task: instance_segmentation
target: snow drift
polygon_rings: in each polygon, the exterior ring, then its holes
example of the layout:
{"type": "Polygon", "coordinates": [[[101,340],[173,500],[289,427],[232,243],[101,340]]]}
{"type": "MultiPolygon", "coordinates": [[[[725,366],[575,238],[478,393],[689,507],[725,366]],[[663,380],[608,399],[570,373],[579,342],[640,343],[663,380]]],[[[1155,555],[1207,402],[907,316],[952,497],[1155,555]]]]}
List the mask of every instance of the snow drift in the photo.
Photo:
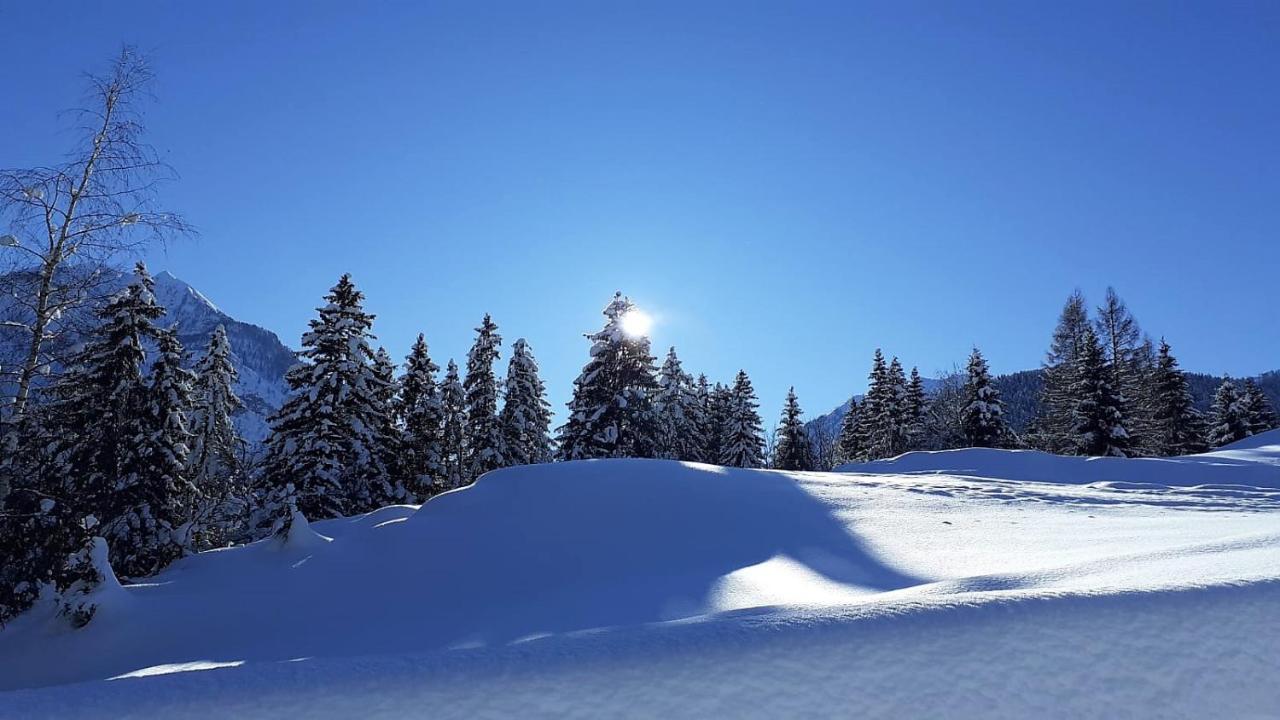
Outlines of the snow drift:
{"type": "Polygon", "coordinates": [[[957,450],[909,452],[895,458],[867,463],[853,463],[838,467],[836,471],[893,474],[938,474],[1012,480],[1075,484],[1086,484],[1103,482],[1185,486],[1233,484],[1280,489],[1280,430],[1273,430],[1250,437],[1210,453],[1170,458],[1065,457],[1032,450],[1011,451],[982,448],[969,448],[957,450]]]}
{"type": "Polygon", "coordinates": [[[1280,658],[1273,631],[1280,590],[1280,492],[1234,482],[1276,471],[1280,447],[1262,445],[1201,463],[1199,489],[1153,479],[1142,460],[1113,461],[1116,477],[1148,477],[1140,486],[1071,480],[1079,459],[1043,457],[1028,466],[1022,453],[969,451],[950,456],[966,473],[902,474],[911,454],[867,472],[791,474],[655,461],[587,461],[501,470],[425,504],[299,527],[286,544],[275,540],[188,557],[147,584],[126,587],[80,632],[35,611],[0,633],[0,717],[231,716],[578,715],[767,716],[815,714],[1114,716],[1264,715],[1280,701],[1272,678],[1280,658]]]}

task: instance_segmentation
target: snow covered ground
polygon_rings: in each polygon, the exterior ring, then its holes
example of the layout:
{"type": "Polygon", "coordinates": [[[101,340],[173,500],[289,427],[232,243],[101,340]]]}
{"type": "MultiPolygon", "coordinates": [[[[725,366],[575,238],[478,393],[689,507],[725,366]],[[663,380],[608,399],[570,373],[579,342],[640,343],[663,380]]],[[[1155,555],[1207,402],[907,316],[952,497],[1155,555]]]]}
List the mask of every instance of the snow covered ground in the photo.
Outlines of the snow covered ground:
{"type": "Polygon", "coordinates": [[[1276,717],[1280,700],[1280,437],[1277,431],[1218,453],[1174,460],[1088,460],[1003,451],[916,453],[834,474],[746,471],[660,461],[594,461],[503,470],[415,509],[395,506],[363,517],[318,523],[287,546],[271,541],[187,558],[148,584],[112,591],[90,627],[76,632],[34,612],[0,632],[0,717],[389,717],[602,716],[1163,717],[1276,717]]]}

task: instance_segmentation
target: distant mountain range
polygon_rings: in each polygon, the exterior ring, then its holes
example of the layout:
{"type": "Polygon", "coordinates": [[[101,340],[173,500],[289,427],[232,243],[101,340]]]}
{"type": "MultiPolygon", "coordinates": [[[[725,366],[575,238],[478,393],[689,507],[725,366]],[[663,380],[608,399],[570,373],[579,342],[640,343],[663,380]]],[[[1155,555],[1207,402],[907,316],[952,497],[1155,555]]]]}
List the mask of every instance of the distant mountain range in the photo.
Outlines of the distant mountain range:
{"type": "MultiPolygon", "coordinates": [[[[231,346],[233,359],[239,375],[236,391],[246,406],[234,419],[242,435],[252,443],[261,442],[267,435],[269,417],[283,402],[288,390],[284,378],[285,373],[296,361],[296,353],[280,341],[276,334],[261,327],[232,318],[190,285],[167,272],[161,272],[154,276],[156,298],[168,311],[159,323],[165,327],[175,327],[188,356],[188,364],[193,364],[203,353],[217,325],[224,326],[231,346]]],[[[0,364],[10,368],[20,356],[25,338],[17,332],[0,330],[0,364]]],[[[123,273],[108,279],[101,294],[105,296],[122,288],[132,281],[132,275],[123,273]]],[[[21,319],[21,307],[0,297],[0,319],[21,319]]],[[[77,317],[59,319],[65,326],[87,327],[91,308],[81,308],[77,317]]],[[[0,394],[11,394],[14,388],[0,386],[0,394]]]]}

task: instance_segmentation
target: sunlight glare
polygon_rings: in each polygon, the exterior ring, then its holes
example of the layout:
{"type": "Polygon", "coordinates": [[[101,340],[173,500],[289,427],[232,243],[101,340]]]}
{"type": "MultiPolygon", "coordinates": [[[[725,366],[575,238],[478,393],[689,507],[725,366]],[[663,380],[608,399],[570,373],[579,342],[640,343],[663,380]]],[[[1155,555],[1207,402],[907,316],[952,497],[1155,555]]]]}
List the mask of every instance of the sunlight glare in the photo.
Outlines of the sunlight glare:
{"type": "Polygon", "coordinates": [[[631,337],[635,338],[647,336],[653,324],[652,318],[647,314],[637,309],[631,309],[624,314],[621,319],[621,326],[624,333],[631,337]]]}

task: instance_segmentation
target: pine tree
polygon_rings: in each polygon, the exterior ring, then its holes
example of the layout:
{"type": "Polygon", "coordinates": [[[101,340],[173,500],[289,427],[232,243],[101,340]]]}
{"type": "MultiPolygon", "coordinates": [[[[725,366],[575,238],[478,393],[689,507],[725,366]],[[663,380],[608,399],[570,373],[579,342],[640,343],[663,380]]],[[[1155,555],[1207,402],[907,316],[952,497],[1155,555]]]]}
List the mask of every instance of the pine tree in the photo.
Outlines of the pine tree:
{"type": "Polygon", "coordinates": [[[924,431],[924,424],[927,401],[923,380],[920,375],[917,368],[913,367],[906,387],[905,408],[905,420],[907,424],[908,449],[920,449],[916,446],[921,442],[924,431]]]}
{"type": "Polygon", "coordinates": [[[730,405],[730,393],[722,383],[708,384],[707,375],[698,375],[698,386],[695,390],[701,408],[699,425],[703,442],[701,446],[701,461],[718,464],[724,439],[724,422],[728,417],[728,405],[730,405]]]}
{"type": "Polygon", "coordinates": [[[777,444],[775,449],[773,466],[776,470],[807,471],[814,469],[808,434],[802,418],[802,411],[792,386],[786,399],[780,425],[777,431],[777,444]]]}
{"type": "Polygon", "coordinates": [[[138,398],[137,433],[128,443],[102,532],[110,548],[111,565],[120,577],[132,578],[150,576],[194,548],[194,540],[190,521],[200,492],[187,477],[188,451],[191,435],[186,426],[195,375],[182,367],[183,349],[173,330],[156,330],[158,355],[152,367],[150,381],[138,398]]]}
{"type": "Polygon", "coordinates": [[[498,418],[498,388],[493,366],[498,357],[502,339],[490,317],[486,313],[480,327],[476,328],[477,337],[468,355],[466,377],[463,384],[466,401],[467,424],[466,435],[466,473],[468,482],[491,470],[502,467],[507,464],[503,454],[501,429],[498,418]]]}
{"type": "Polygon", "coordinates": [[[441,386],[441,402],[443,417],[441,428],[441,453],[442,473],[441,490],[450,490],[465,486],[468,482],[466,474],[467,470],[466,455],[467,438],[466,433],[467,423],[465,394],[456,363],[451,359],[447,366],[445,377],[441,386]]]}
{"type": "Polygon", "coordinates": [[[652,405],[657,386],[648,337],[628,335],[624,328],[624,318],[635,309],[630,300],[618,292],[605,310],[606,323],[603,329],[587,336],[591,342],[590,359],[575,382],[567,423],[560,428],[559,446],[562,459],[569,460],[614,457],[653,457],[657,448],[657,420],[652,405]]]}
{"type": "Polygon", "coordinates": [[[967,378],[964,391],[965,400],[961,416],[961,425],[967,444],[972,447],[998,447],[1008,435],[1008,428],[1004,419],[1003,406],[998,389],[993,385],[987,363],[979,349],[974,347],[967,366],[967,378]]]}
{"type": "Polygon", "coordinates": [[[895,375],[886,364],[881,349],[876,349],[873,359],[873,365],[869,378],[869,385],[858,416],[862,447],[867,458],[873,460],[896,455],[900,447],[901,417],[901,397],[895,375]]]}
{"type": "Polygon", "coordinates": [[[1155,350],[1149,338],[1144,338],[1137,321],[1113,288],[1108,286],[1103,304],[1097,308],[1097,317],[1094,323],[1096,333],[1104,351],[1104,356],[1110,368],[1114,390],[1122,397],[1130,445],[1129,454],[1152,452],[1150,436],[1154,432],[1152,372],[1155,364],[1155,350]]]}
{"type": "Polygon", "coordinates": [[[400,389],[396,413],[400,430],[400,456],[399,469],[402,483],[412,497],[421,503],[438,491],[443,481],[444,473],[441,436],[444,414],[436,377],[439,367],[432,361],[423,335],[419,334],[406,360],[405,373],[400,382],[400,389]]]}
{"type": "Polygon", "coordinates": [[[1162,339],[1158,350],[1156,363],[1152,374],[1153,396],[1152,452],[1159,456],[1168,457],[1201,452],[1206,449],[1203,437],[1205,430],[1203,417],[1194,406],[1194,401],[1187,380],[1168,344],[1162,339]]]}
{"type": "Polygon", "coordinates": [[[192,396],[191,429],[193,438],[188,459],[188,473],[191,480],[214,508],[226,500],[234,492],[233,483],[239,472],[239,454],[245,445],[234,425],[232,416],[244,406],[233,388],[238,379],[238,373],[232,360],[230,346],[224,327],[219,324],[212,335],[205,354],[196,364],[192,396]]]}
{"type": "Polygon", "coordinates": [[[744,468],[758,468],[764,464],[764,449],[765,443],[761,419],[758,412],[758,401],[751,383],[745,371],[740,370],[731,389],[720,460],[721,465],[744,468]]]}
{"type": "Polygon", "coordinates": [[[1110,368],[1104,356],[1102,347],[1091,328],[1086,328],[1081,339],[1081,350],[1075,374],[1076,381],[1070,394],[1076,399],[1073,428],[1076,453],[1091,456],[1127,457],[1129,444],[1124,422],[1122,398],[1114,389],[1110,368]]]}
{"type": "Polygon", "coordinates": [[[382,463],[389,475],[387,480],[393,491],[386,501],[403,502],[411,496],[403,481],[403,472],[400,465],[403,454],[398,416],[399,406],[399,384],[396,378],[396,367],[388,352],[382,346],[375,351],[371,371],[376,383],[371,390],[374,403],[374,416],[378,424],[377,434],[380,439],[379,451],[382,457],[382,463]]]}
{"type": "Polygon", "coordinates": [[[363,296],[345,274],[331,290],[302,340],[301,362],[288,371],[286,378],[292,393],[271,420],[272,430],[267,442],[263,479],[278,532],[286,529],[289,495],[299,512],[312,521],[368,511],[387,503],[400,500],[386,468],[385,408],[380,399],[385,392],[382,381],[372,370],[374,355],[370,345],[373,316],[362,309],[363,296]]]}
{"type": "Polygon", "coordinates": [[[861,419],[861,410],[854,396],[848,400],[848,408],[842,420],[836,451],[836,464],[859,462],[866,460],[866,449],[863,443],[863,429],[861,419]]]}
{"type": "Polygon", "coordinates": [[[654,397],[654,406],[658,419],[658,440],[657,455],[664,458],[698,462],[703,459],[702,451],[705,444],[700,425],[701,405],[692,377],[684,372],[673,346],[659,372],[657,392],[654,397]]]}
{"type": "Polygon", "coordinates": [[[505,383],[505,398],[500,420],[505,459],[510,465],[525,465],[548,462],[551,456],[550,423],[550,406],[546,399],[545,387],[538,373],[538,366],[526,341],[522,338],[514,343],[505,383]]]}
{"type": "Polygon", "coordinates": [[[903,367],[896,355],[891,361],[888,369],[889,389],[887,396],[889,402],[887,419],[890,445],[888,454],[895,457],[908,449],[911,427],[909,412],[908,384],[903,367]]]}
{"type": "Polygon", "coordinates": [[[1240,399],[1242,410],[1249,435],[1253,435],[1274,429],[1279,426],[1276,414],[1265,394],[1260,387],[1251,377],[1244,381],[1244,387],[1240,399]]]}
{"type": "Polygon", "coordinates": [[[1091,328],[1086,303],[1080,291],[1076,290],[1068,298],[1061,312],[1043,367],[1043,383],[1038,414],[1034,423],[1033,442],[1041,449],[1057,453],[1072,451],[1075,446],[1074,430],[1076,399],[1072,394],[1077,382],[1077,373],[1083,348],[1084,330],[1091,328]]]}
{"type": "Polygon", "coordinates": [[[1240,440],[1248,436],[1249,430],[1248,418],[1240,395],[1233,382],[1229,378],[1225,378],[1216,391],[1212,407],[1212,416],[1208,439],[1211,447],[1220,447],[1240,440]]]}

